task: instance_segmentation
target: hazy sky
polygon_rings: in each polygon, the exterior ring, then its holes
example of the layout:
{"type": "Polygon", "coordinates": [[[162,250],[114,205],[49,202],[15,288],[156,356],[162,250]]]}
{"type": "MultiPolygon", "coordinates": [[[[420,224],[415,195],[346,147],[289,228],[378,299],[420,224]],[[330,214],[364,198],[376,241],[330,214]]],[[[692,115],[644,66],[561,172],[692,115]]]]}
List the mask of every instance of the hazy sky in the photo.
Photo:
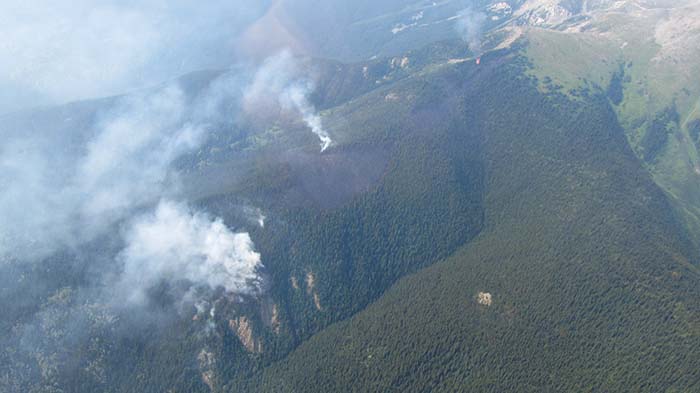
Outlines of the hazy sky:
{"type": "MultiPolygon", "coordinates": [[[[106,246],[102,257],[114,261],[122,275],[115,277],[109,268],[103,281],[107,298],[147,305],[147,290],[161,282],[190,282],[202,296],[202,288],[222,288],[228,293],[251,293],[257,290],[264,256],[259,255],[245,228],[228,228],[222,219],[209,215],[204,207],[193,208],[182,190],[176,160],[200,150],[218,124],[230,123],[269,108],[264,99],[271,99],[272,105],[299,117],[319,138],[324,149],[332,143],[322,127],[321,119],[308,98],[314,87],[307,70],[288,51],[277,54],[257,65],[234,67],[216,77],[199,90],[172,79],[186,72],[212,66],[228,66],[234,63],[235,38],[260,11],[240,1],[233,4],[213,3],[201,8],[150,0],[134,9],[127,3],[96,2],[93,6],[82,0],[68,13],[66,7],[28,7],[13,3],[12,26],[0,26],[18,38],[2,48],[3,83],[14,86],[3,93],[9,98],[17,94],[36,94],[45,102],[60,102],[124,92],[145,85],[160,84],[151,89],[140,89],[112,100],[103,100],[92,115],[81,119],[77,104],[50,121],[39,121],[48,111],[7,117],[0,131],[0,218],[0,260],[37,264],[57,252],[68,249],[79,255],[86,244],[114,237],[124,249],[116,255],[106,246]],[[47,38],[56,35],[57,42],[47,38]]],[[[252,207],[251,218],[263,227],[263,212],[252,207]]],[[[198,300],[190,292],[177,294],[176,299],[198,300]]],[[[31,105],[35,100],[18,104],[31,105]]]]}
{"type": "Polygon", "coordinates": [[[246,27],[263,13],[269,0],[210,0],[206,1],[178,0],[31,0],[4,0],[0,14],[0,114],[30,106],[59,103],[74,100],[120,93],[132,89],[161,82],[190,71],[210,67],[223,67],[234,61],[235,40],[246,27]]]}

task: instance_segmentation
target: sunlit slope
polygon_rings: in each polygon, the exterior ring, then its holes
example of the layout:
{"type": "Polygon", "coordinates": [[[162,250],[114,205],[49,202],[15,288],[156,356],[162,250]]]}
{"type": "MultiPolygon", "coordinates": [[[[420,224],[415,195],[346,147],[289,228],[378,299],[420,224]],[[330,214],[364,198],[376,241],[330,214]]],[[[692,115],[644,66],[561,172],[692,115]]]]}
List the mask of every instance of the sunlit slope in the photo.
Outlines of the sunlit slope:
{"type": "Polygon", "coordinates": [[[606,97],[594,94],[575,100],[559,95],[543,95],[515,64],[496,66],[488,64],[467,78],[469,65],[459,65],[435,76],[460,75],[464,81],[453,86],[464,95],[460,108],[470,123],[455,125],[457,131],[479,138],[482,148],[478,157],[484,168],[485,231],[448,259],[402,280],[374,304],[349,320],[329,327],[263,374],[260,385],[255,377],[250,387],[271,391],[574,391],[694,391],[699,389],[700,313],[700,276],[682,228],[675,219],[666,196],[647,173],[631,149],[606,97]]]}
{"type": "Polygon", "coordinates": [[[696,236],[700,231],[700,164],[698,152],[700,129],[700,43],[700,17],[700,5],[694,2],[628,1],[609,4],[567,20],[556,26],[524,28],[522,37],[527,44],[526,52],[533,65],[531,73],[539,79],[543,90],[556,90],[573,96],[583,89],[607,92],[632,147],[659,185],[672,196],[687,225],[696,236]]]}

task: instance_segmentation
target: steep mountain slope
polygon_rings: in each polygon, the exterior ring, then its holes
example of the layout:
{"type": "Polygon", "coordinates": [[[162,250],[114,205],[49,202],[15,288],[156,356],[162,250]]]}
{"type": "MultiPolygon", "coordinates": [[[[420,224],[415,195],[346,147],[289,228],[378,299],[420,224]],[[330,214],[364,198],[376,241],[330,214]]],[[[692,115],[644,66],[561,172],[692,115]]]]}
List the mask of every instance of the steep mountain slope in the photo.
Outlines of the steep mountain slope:
{"type": "MultiPolygon", "coordinates": [[[[3,266],[9,277],[3,299],[8,305],[3,332],[4,351],[0,355],[4,389],[9,391],[44,390],[57,387],[78,391],[165,391],[172,388],[199,391],[218,390],[230,381],[243,381],[328,325],[347,318],[366,307],[399,278],[446,257],[477,234],[483,222],[482,197],[483,170],[474,158],[479,148],[470,137],[452,135],[450,124],[459,119],[448,81],[435,85],[408,76],[447,60],[456,48],[442,44],[403,56],[350,65],[319,61],[312,64],[319,71],[317,99],[337,145],[320,155],[315,138],[300,122],[272,117],[252,120],[224,120],[212,126],[208,141],[197,152],[183,156],[176,162],[183,179],[183,192],[200,207],[222,218],[230,228],[246,228],[265,261],[265,291],[259,296],[240,298],[214,293],[206,310],[180,309],[168,296],[168,286],[153,289],[154,305],[147,309],[149,316],[120,312],[98,297],[86,298],[81,286],[90,284],[90,274],[114,264],[102,255],[118,251],[120,245],[102,237],[80,251],[68,250],[17,272],[11,270],[22,265],[3,266]],[[267,216],[263,225],[250,221],[244,210],[252,203],[267,216]],[[35,286],[42,289],[26,301],[21,296],[35,286]],[[36,277],[30,282],[21,281],[24,276],[36,277]],[[407,84],[393,88],[404,79],[407,84]]],[[[32,128],[35,134],[79,150],[103,114],[111,110],[114,98],[5,117],[6,133],[32,128]]],[[[223,71],[195,73],[176,82],[191,100],[211,85],[223,71]]]]}
{"type": "MultiPolygon", "coordinates": [[[[175,161],[184,199],[222,220],[226,227],[247,232],[263,260],[263,289],[256,295],[232,296],[216,290],[201,303],[182,310],[170,295],[171,282],[153,287],[147,313],[118,310],[94,293],[94,271],[115,269],[104,253],[117,253],[123,245],[105,235],[79,249],[65,249],[32,266],[0,260],[0,298],[4,312],[0,327],[0,391],[87,391],[191,392],[226,391],[700,391],[700,273],[697,253],[700,236],[699,134],[696,2],[584,0],[318,2],[303,0],[280,0],[240,43],[251,56],[264,57],[282,47],[327,59],[303,59],[298,66],[314,77],[311,101],[335,143],[320,154],[317,139],[300,118],[262,109],[249,117],[229,116],[236,103],[224,102],[224,116],[208,124],[208,139],[200,148],[175,161]],[[470,50],[454,25],[466,14],[479,16],[480,52],[470,50]]],[[[119,98],[107,98],[0,117],[0,135],[31,131],[49,144],[70,147],[54,157],[71,156],[95,136],[91,132],[119,98]]],[[[190,104],[227,70],[196,72],[177,81],[190,104]]]]}
{"type": "MultiPolygon", "coordinates": [[[[261,157],[254,172],[234,188],[221,195],[208,198],[201,203],[226,217],[231,195],[255,201],[270,216],[264,230],[254,231],[254,240],[264,255],[269,274],[269,292],[263,300],[245,313],[251,324],[251,334],[265,349],[259,353],[243,356],[237,361],[245,366],[232,369],[215,369],[219,387],[243,379],[242,370],[253,372],[285,355],[290,350],[330,324],[347,318],[364,308],[400,277],[447,256],[478,233],[484,219],[481,206],[482,168],[474,159],[479,149],[472,138],[452,134],[450,125],[459,119],[447,80],[439,86],[408,79],[405,85],[390,84],[327,111],[327,124],[337,124],[332,130],[339,146],[320,156],[305,148],[261,157]]],[[[224,324],[231,314],[223,311],[216,321],[224,324]]],[[[349,74],[338,71],[333,77],[343,79],[349,74]]],[[[220,353],[226,353],[226,347],[217,342],[220,353]]],[[[220,327],[222,334],[229,330],[225,325],[220,327]]]]}
{"type": "Polygon", "coordinates": [[[332,326],[297,349],[288,359],[267,370],[258,388],[268,391],[690,391],[700,388],[697,352],[700,348],[700,309],[697,304],[700,275],[689,244],[671,212],[669,203],[633,154],[606,98],[594,93],[574,102],[561,94],[541,95],[532,80],[520,77],[522,70],[512,59],[505,65],[488,65],[475,71],[471,65],[458,65],[433,77],[450,79],[463,96],[460,107],[469,122],[454,124],[453,135],[467,135],[480,141],[479,159],[484,168],[486,227],[478,237],[447,260],[402,280],[377,302],[348,321],[332,326]]]}
{"type": "Polygon", "coordinates": [[[700,82],[697,77],[700,65],[698,38],[700,27],[697,22],[700,5],[693,1],[617,1],[590,5],[567,19],[539,28],[527,28],[521,31],[529,44],[528,53],[535,66],[535,74],[565,91],[586,88],[607,90],[630,143],[658,184],[671,195],[677,208],[685,218],[693,234],[698,234],[698,201],[700,197],[698,174],[697,107],[700,94],[700,82]]]}

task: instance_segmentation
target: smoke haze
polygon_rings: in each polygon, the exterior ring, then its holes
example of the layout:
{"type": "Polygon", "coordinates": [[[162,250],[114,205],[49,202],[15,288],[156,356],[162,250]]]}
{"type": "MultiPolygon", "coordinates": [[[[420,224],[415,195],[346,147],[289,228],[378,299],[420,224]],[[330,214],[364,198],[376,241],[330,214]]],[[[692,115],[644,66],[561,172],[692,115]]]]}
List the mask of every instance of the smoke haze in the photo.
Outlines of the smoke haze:
{"type": "Polygon", "coordinates": [[[229,65],[235,58],[235,38],[268,9],[270,0],[214,0],[205,2],[150,0],[137,1],[133,0],[75,0],[70,2],[5,0],[0,15],[0,36],[4,37],[0,49],[0,114],[30,106],[54,104],[78,99],[115,94],[165,81],[190,71],[229,65]]]}
{"type": "Polygon", "coordinates": [[[467,44],[471,52],[473,52],[476,56],[480,56],[482,51],[482,39],[484,24],[487,18],[485,14],[468,8],[459,12],[456,27],[457,31],[460,36],[467,44]]]}
{"type": "Polygon", "coordinates": [[[193,211],[184,204],[162,200],[153,212],[135,218],[125,233],[126,247],[118,257],[123,263],[125,269],[117,286],[119,294],[127,294],[128,303],[143,304],[146,300],[146,291],[162,280],[173,282],[185,280],[193,286],[211,289],[223,288],[228,294],[252,294],[258,289],[259,281],[258,271],[261,266],[261,255],[254,251],[252,242],[248,233],[233,233],[226,227],[221,219],[214,219],[201,212],[193,211]]]}
{"type": "MultiPolygon", "coordinates": [[[[212,126],[239,116],[227,104],[241,96],[245,77],[231,71],[221,75],[194,97],[188,97],[178,83],[170,83],[161,87],[123,97],[109,103],[96,117],[93,124],[75,135],[57,135],[50,129],[34,133],[8,132],[0,151],[0,215],[4,218],[0,230],[0,255],[4,259],[32,263],[64,249],[79,251],[81,246],[101,236],[113,234],[118,226],[122,226],[124,250],[114,261],[123,271],[123,276],[114,279],[121,284],[110,289],[112,298],[127,297],[135,303],[142,302],[148,287],[163,281],[187,280],[194,286],[205,286],[211,289],[221,288],[230,293],[252,293],[260,258],[247,234],[230,232],[220,219],[211,218],[202,212],[193,211],[183,202],[172,202],[182,199],[179,174],[174,164],[179,158],[197,151],[207,141],[212,126]]],[[[262,227],[265,217],[256,209],[255,221],[262,227]]]]}
{"type": "Polygon", "coordinates": [[[0,171],[6,179],[0,195],[0,214],[14,224],[0,225],[0,254],[18,259],[30,259],[42,257],[63,247],[75,247],[101,234],[116,222],[126,217],[136,207],[157,201],[161,195],[175,192],[177,184],[171,165],[175,159],[201,145],[205,138],[203,126],[186,122],[187,110],[183,92],[177,85],[171,85],[156,90],[123,98],[102,114],[92,130],[88,131],[87,143],[73,142],[66,136],[27,134],[20,134],[10,140],[0,148],[0,171]]]}
{"type": "MultiPolygon", "coordinates": [[[[133,294],[133,303],[141,303],[148,288],[162,280],[188,280],[195,286],[206,286],[211,289],[222,288],[229,293],[251,293],[261,255],[252,254],[253,244],[247,234],[228,232],[222,221],[188,208],[175,164],[177,160],[202,148],[216,125],[233,122],[236,118],[266,107],[270,102],[283,111],[293,113],[319,137],[323,152],[332,142],[308,97],[314,89],[300,62],[286,52],[267,60],[257,69],[237,68],[219,75],[197,94],[186,93],[178,81],[106,101],[90,123],[69,134],[55,133],[51,124],[32,133],[11,129],[3,135],[5,143],[0,147],[0,213],[4,221],[0,228],[0,256],[7,260],[37,261],[63,249],[79,251],[81,246],[102,236],[113,234],[118,226],[133,226],[122,231],[125,250],[114,260],[126,276],[116,278],[123,292],[133,294]],[[160,229],[165,237],[169,228],[179,228],[178,245],[187,248],[174,249],[173,238],[155,236],[160,229]],[[218,238],[218,243],[207,236],[218,238]]],[[[266,217],[256,207],[246,207],[250,219],[262,229],[266,217]]]]}
{"type": "Polygon", "coordinates": [[[332,140],[323,127],[322,120],[313,104],[309,100],[309,95],[313,92],[314,84],[308,77],[301,64],[288,51],[284,51],[267,59],[257,71],[252,82],[246,90],[244,99],[246,110],[250,112],[256,111],[260,108],[272,108],[277,107],[283,111],[295,111],[309,128],[320,140],[321,152],[325,151],[332,144],[332,140]]]}
{"type": "Polygon", "coordinates": [[[103,348],[89,349],[93,339],[112,329],[150,328],[151,321],[171,322],[206,304],[213,318],[216,301],[264,294],[263,266],[265,258],[247,231],[265,231],[267,215],[251,201],[239,206],[241,218],[220,212],[224,218],[209,214],[207,203],[188,199],[182,171],[196,171],[200,156],[220,147],[215,136],[234,143],[248,135],[241,124],[256,129],[249,114],[275,107],[279,118],[305,124],[319,139],[322,152],[333,144],[310,97],[315,86],[304,62],[283,51],[258,65],[236,57],[234,40],[269,4],[258,0],[215,1],[197,4],[184,1],[78,0],[69,6],[43,0],[31,3],[9,0],[0,16],[0,32],[6,39],[0,46],[0,113],[27,107],[122,93],[126,95],[0,116],[0,272],[4,305],[24,298],[6,312],[10,327],[0,339],[0,364],[10,358],[28,369],[37,365],[54,370],[52,376],[10,375],[0,369],[0,390],[19,381],[32,385],[58,386],[54,375],[74,372],[63,360],[95,355],[103,348]],[[231,67],[235,68],[191,74],[174,81],[174,77],[207,67],[231,67]],[[38,358],[46,353],[56,355],[50,359],[38,358]]]}

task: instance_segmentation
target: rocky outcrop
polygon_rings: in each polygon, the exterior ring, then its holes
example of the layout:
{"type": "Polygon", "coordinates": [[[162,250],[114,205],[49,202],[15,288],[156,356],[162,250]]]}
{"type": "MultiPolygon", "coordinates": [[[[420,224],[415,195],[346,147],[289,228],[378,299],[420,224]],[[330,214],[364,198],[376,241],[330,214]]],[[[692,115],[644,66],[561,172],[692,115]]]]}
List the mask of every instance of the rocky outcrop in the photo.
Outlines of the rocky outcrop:
{"type": "Polygon", "coordinates": [[[480,305],[487,306],[491,306],[493,302],[493,298],[491,293],[485,292],[479,292],[477,295],[477,301],[480,305]]]}
{"type": "Polygon", "coordinates": [[[311,295],[314,291],[315,289],[315,276],[312,272],[308,272],[306,276],[306,288],[307,294],[311,295]]]}
{"type": "Polygon", "coordinates": [[[306,288],[307,294],[313,297],[314,305],[318,311],[322,311],[322,307],[320,297],[315,287],[316,281],[315,275],[311,272],[308,272],[306,276],[306,288]]]}
{"type": "Polygon", "coordinates": [[[271,330],[274,334],[279,335],[281,330],[281,326],[280,311],[278,304],[270,297],[265,297],[262,301],[260,310],[263,323],[267,328],[271,330]]]}
{"type": "Polygon", "coordinates": [[[201,375],[202,381],[208,386],[211,391],[214,391],[215,387],[214,380],[215,376],[214,367],[216,361],[215,357],[213,353],[204,349],[200,351],[200,352],[197,358],[201,375]]]}
{"type": "Polygon", "coordinates": [[[279,317],[279,310],[277,304],[274,304],[272,309],[272,313],[270,321],[271,326],[274,333],[278,335],[280,334],[280,330],[281,324],[279,317]]]}
{"type": "Polygon", "coordinates": [[[263,350],[262,340],[255,337],[253,327],[251,321],[245,316],[241,316],[237,318],[229,320],[229,327],[236,335],[246,350],[251,353],[261,353],[263,350]]]}

